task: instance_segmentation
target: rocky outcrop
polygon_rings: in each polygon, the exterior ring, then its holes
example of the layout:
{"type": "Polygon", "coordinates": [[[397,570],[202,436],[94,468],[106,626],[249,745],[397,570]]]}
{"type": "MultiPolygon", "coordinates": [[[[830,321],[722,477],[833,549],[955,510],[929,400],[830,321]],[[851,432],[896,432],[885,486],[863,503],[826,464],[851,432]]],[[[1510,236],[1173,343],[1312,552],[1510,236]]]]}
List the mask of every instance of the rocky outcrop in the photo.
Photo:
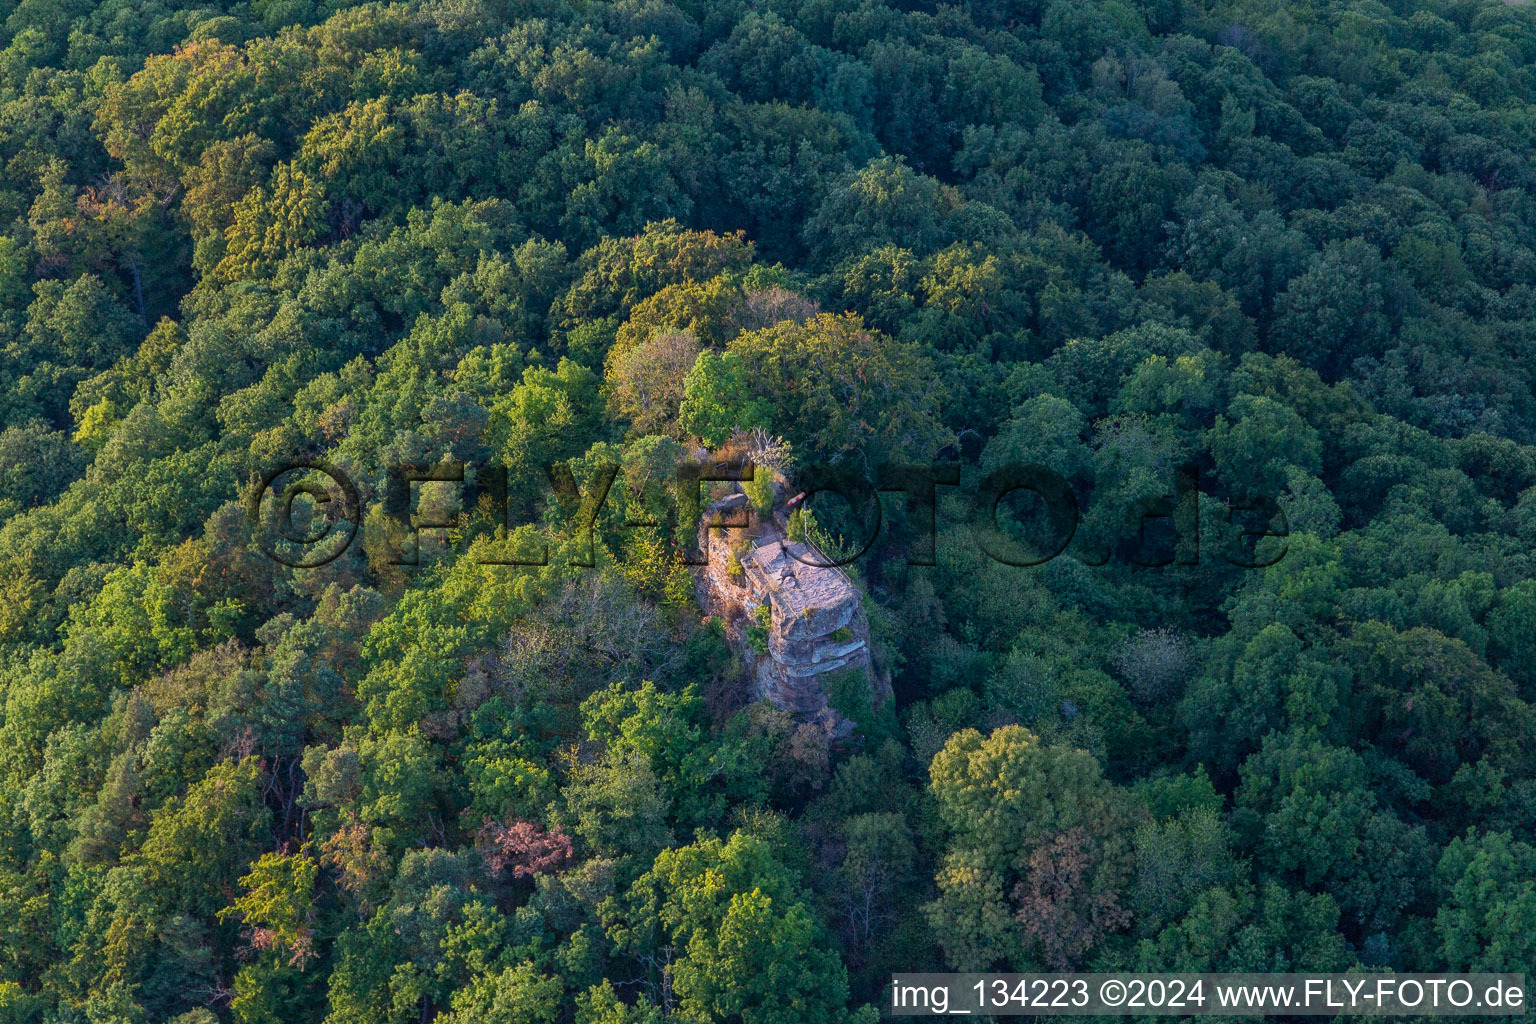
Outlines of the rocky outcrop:
{"type": "Polygon", "coordinates": [[[834,740],[851,736],[853,724],[829,704],[825,685],[829,673],[852,669],[870,689],[871,706],[879,707],[890,695],[889,682],[874,670],[860,590],[813,545],[787,538],[784,521],[777,516],[761,520],[751,516],[744,494],[736,493],[710,506],[703,523],[748,520],[746,527],[723,528],[700,527],[700,547],[709,557],[696,576],[698,598],[707,612],[720,618],[748,669],[755,699],[765,699],[805,721],[819,723],[834,740]],[[766,637],[759,608],[767,608],[766,637]]]}

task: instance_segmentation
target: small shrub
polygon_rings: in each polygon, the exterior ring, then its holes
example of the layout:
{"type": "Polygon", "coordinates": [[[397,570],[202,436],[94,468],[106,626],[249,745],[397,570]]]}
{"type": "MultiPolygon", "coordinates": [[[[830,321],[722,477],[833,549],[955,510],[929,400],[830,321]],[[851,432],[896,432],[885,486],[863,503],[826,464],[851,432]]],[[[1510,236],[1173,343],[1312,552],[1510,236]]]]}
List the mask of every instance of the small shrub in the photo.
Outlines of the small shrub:
{"type": "Polygon", "coordinates": [[[746,639],[750,646],[760,655],[766,655],[769,650],[769,634],[771,627],[771,610],[767,604],[757,605],[750,617],[751,621],[746,629],[746,639]]]}
{"type": "Polygon", "coordinates": [[[804,543],[807,538],[807,531],[809,526],[814,526],[814,517],[810,510],[801,506],[793,510],[788,517],[786,533],[789,540],[799,543],[804,543]]]}
{"type": "Polygon", "coordinates": [[[760,465],[755,467],[752,479],[741,482],[741,487],[759,518],[766,518],[771,512],[776,492],[775,473],[770,467],[760,465]]]}

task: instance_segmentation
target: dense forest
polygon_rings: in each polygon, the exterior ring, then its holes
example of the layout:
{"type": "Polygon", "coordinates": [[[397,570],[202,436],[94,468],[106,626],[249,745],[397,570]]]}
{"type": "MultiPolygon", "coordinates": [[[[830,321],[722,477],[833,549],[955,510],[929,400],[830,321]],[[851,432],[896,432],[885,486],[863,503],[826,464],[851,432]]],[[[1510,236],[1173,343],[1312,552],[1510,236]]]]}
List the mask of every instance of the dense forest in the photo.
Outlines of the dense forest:
{"type": "MultiPolygon", "coordinates": [[[[848,0],[0,0],[0,1020],[22,1024],[592,1024],[872,1022],[893,970],[1536,970],[1536,7],[1486,0],[848,0]],[[771,433],[785,467],[946,467],[927,560],[920,500],[885,491],[879,535],[850,566],[891,701],[833,694],[857,731],[834,740],[750,691],[739,649],[699,604],[681,545],[699,515],[669,484],[678,463],[730,445],[771,433]],[[270,558],[246,509],[267,472],[319,458],[357,482],[365,536],[323,566],[293,569],[270,558]],[[984,476],[1023,463],[1044,465],[1069,483],[1082,515],[1066,551],[1030,567],[987,555],[969,505],[984,476]],[[387,511],[391,467],[450,462],[505,470],[505,507],[445,480],[412,485],[413,543],[387,511]],[[553,466],[577,489],[618,467],[593,529],[553,466]],[[1229,558],[1236,530],[1268,557],[1229,558]]],[[[799,521],[834,553],[863,546],[852,505],[822,493],[799,521]]],[[[1022,544],[1040,510],[1015,492],[997,529],[1022,544]]]]}

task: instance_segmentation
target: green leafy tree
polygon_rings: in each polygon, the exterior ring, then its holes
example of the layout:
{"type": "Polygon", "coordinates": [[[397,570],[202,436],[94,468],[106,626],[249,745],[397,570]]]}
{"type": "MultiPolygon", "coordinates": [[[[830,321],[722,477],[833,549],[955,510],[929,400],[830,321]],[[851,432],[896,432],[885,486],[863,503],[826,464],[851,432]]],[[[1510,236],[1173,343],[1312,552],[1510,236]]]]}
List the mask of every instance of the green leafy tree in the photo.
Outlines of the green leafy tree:
{"type": "Polygon", "coordinates": [[[976,970],[992,964],[1047,964],[1058,970],[1078,962],[1106,936],[1130,923],[1122,892],[1129,880],[1130,852],[1124,830],[1136,817],[1125,796],[1103,779],[1098,763],[1086,752],[1045,744],[1023,727],[1005,726],[984,737],[972,728],[955,733],[935,757],[930,770],[931,790],[950,839],[936,878],[939,895],[925,910],[952,966],[976,970]]]}
{"type": "Polygon", "coordinates": [[[749,399],[775,410],[775,424],[799,452],[826,459],[860,453],[873,464],[900,457],[927,457],[946,437],[937,417],[940,399],[933,367],[916,349],[866,329],[857,316],[823,314],[802,323],[785,322],[768,329],[740,334],[728,344],[727,356],[736,356],[749,399]]]}
{"type": "Polygon", "coordinates": [[[794,880],[765,842],[738,831],[725,842],[711,838],[660,853],[655,863],[609,911],[608,935],[629,955],[649,966],[666,1002],[673,999],[684,1016],[742,1022],[787,1022],[812,1018],[835,1021],[849,1019],[846,971],[827,945],[821,925],[797,895],[794,880]]]}
{"type": "Polygon", "coordinates": [[[1469,832],[1467,836],[1454,838],[1447,847],[1436,870],[1436,879],[1447,891],[1447,899],[1435,916],[1435,932],[1440,944],[1438,954],[1457,969],[1495,971],[1525,970],[1536,956],[1528,926],[1536,906],[1536,890],[1532,881],[1533,848],[1503,832],[1479,835],[1469,832]]]}
{"type": "Polygon", "coordinates": [[[767,425],[773,407],[751,395],[748,383],[748,365],[742,357],[729,351],[722,353],[707,350],[699,353],[693,366],[684,377],[683,396],[679,412],[679,422],[683,429],[713,447],[720,445],[737,431],[767,425]]]}

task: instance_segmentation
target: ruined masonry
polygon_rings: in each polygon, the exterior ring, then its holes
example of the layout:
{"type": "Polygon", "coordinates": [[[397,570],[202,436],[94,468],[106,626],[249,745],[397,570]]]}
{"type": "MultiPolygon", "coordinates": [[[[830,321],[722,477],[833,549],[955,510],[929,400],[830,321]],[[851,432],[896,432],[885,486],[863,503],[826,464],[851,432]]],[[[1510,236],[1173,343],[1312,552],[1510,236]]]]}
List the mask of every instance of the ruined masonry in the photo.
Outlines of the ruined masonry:
{"type": "Polygon", "coordinates": [[[707,613],[722,619],[731,642],[746,663],[755,699],[765,699],[805,721],[820,725],[834,741],[851,736],[854,724],[830,706],[824,684],[827,674],[844,668],[858,671],[870,687],[871,706],[879,707],[890,695],[890,682],[875,671],[870,657],[869,634],[858,589],[845,573],[834,567],[823,567],[829,559],[811,544],[788,540],[780,512],[765,521],[753,516],[745,495],[738,492],[712,504],[702,522],[747,521],[748,526],[732,528],[700,526],[699,543],[709,556],[696,577],[697,596],[707,613]],[[747,637],[759,607],[766,603],[771,613],[766,655],[757,653],[747,637]],[[741,575],[733,577],[730,565],[733,549],[740,551],[741,575]]]}

